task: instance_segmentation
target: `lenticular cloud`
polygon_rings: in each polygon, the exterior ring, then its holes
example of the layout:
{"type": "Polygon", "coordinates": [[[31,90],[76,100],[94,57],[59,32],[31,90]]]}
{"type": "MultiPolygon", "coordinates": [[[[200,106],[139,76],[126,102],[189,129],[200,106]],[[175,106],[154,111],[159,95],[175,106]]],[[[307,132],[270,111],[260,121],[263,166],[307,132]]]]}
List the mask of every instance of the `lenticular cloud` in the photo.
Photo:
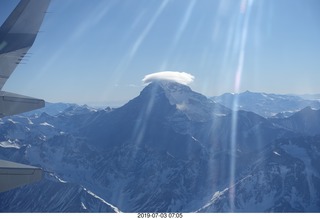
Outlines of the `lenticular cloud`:
{"type": "Polygon", "coordinates": [[[193,82],[194,80],[194,76],[190,74],[183,72],[165,71],[161,72],[159,72],[146,75],[143,79],[142,81],[145,85],[146,84],[156,81],[171,81],[186,85],[187,85],[193,82]]]}

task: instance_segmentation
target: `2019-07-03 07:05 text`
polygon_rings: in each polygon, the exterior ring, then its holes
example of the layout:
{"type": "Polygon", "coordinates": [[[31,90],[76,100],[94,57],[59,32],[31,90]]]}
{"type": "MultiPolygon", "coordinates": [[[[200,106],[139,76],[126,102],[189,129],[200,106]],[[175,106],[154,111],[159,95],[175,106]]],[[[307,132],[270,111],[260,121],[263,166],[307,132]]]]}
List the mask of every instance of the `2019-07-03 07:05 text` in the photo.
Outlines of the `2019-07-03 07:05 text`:
{"type": "Polygon", "coordinates": [[[137,213],[137,218],[183,218],[183,213],[137,213]]]}

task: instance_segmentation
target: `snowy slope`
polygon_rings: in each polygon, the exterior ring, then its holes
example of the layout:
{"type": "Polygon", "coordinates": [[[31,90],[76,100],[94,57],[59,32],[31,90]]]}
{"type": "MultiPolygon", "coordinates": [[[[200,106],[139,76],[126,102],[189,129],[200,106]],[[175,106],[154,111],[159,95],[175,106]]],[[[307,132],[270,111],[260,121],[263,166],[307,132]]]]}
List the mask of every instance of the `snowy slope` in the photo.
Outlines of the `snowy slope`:
{"type": "Polygon", "coordinates": [[[273,122],[284,128],[294,132],[306,135],[315,135],[320,134],[320,110],[314,110],[310,107],[307,107],[286,118],[276,119],[271,119],[269,120],[273,122]]]}
{"type": "MultiPolygon", "coordinates": [[[[148,84],[139,95],[120,108],[109,110],[96,110],[83,106],[73,106],[56,115],[47,114],[2,118],[0,122],[0,158],[40,166],[47,171],[45,180],[39,183],[0,194],[0,211],[13,212],[156,212],[210,212],[239,211],[243,212],[286,211],[320,211],[319,192],[319,150],[320,144],[318,136],[297,138],[297,132],[278,123],[281,119],[270,120],[251,112],[243,111],[234,112],[193,91],[187,86],[175,83],[160,82],[148,84]],[[230,206],[230,193],[236,190],[234,205],[230,206]],[[230,173],[233,159],[236,163],[234,175],[230,173]],[[232,185],[229,184],[233,176],[235,177],[232,185]],[[234,136],[234,146],[230,140],[234,136]],[[236,117],[237,123],[232,122],[236,117]],[[34,203],[29,203],[30,198],[34,203]]],[[[296,122],[304,121],[310,115],[302,112],[296,122]]],[[[304,135],[302,131],[299,136],[304,135]]]]}
{"type": "Polygon", "coordinates": [[[274,144],[270,145],[270,150],[262,154],[263,159],[259,160],[246,171],[242,177],[237,180],[232,189],[228,187],[213,194],[212,198],[197,212],[296,212],[319,212],[320,196],[320,172],[319,168],[320,152],[320,136],[315,137],[305,137],[277,140],[274,144]]]}
{"type": "Polygon", "coordinates": [[[277,117],[275,118],[285,117],[289,116],[298,111],[308,106],[309,106],[315,109],[320,109],[320,102],[317,100],[304,99],[301,97],[293,95],[283,95],[275,94],[259,93],[247,91],[242,93],[236,94],[226,93],[220,96],[216,96],[211,98],[212,100],[225,106],[231,109],[244,110],[253,112],[258,114],[264,117],[277,117]]]}
{"type": "Polygon", "coordinates": [[[1,193],[0,198],[0,212],[72,212],[107,212],[111,213],[120,212],[120,210],[111,204],[107,202],[95,194],[83,187],[75,184],[57,180],[52,176],[48,175],[41,182],[31,185],[25,186],[21,188],[1,193]]]}
{"type": "Polygon", "coordinates": [[[230,113],[229,109],[219,104],[215,104],[204,96],[191,90],[188,86],[172,82],[162,81],[158,81],[159,84],[163,89],[171,105],[175,105],[177,109],[185,114],[190,120],[202,122],[210,119],[214,116],[224,116],[230,113]]]}

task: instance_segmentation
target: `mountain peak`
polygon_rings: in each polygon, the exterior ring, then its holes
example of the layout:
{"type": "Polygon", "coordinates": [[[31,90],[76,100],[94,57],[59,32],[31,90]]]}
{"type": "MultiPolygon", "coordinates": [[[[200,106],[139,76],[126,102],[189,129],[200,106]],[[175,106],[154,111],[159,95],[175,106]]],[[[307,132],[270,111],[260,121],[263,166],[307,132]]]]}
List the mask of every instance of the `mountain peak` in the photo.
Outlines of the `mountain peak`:
{"type": "MultiPolygon", "coordinates": [[[[157,95],[160,93],[164,93],[170,102],[171,105],[173,105],[180,102],[187,98],[190,95],[197,92],[192,91],[191,88],[185,85],[176,82],[161,80],[158,81],[155,81],[147,85],[141,92],[141,94],[150,93],[152,93],[148,95],[157,95]]],[[[202,94],[198,94],[204,97],[205,98],[202,94]]]]}
{"type": "Polygon", "coordinates": [[[171,81],[159,80],[151,83],[141,92],[141,95],[149,95],[155,96],[163,94],[172,106],[175,106],[177,110],[185,114],[190,120],[197,121],[202,121],[210,119],[215,113],[220,115],[225,114],[229,112],[226,108],[220,105],[213,102],[203,95],[192,90],[189,86],[171,81]]]}
{"type": "Polygon", "coordinates": [[[148,84],[147,87],[157,87],[155,86],[162,88],[164,91],[169,92],[185,91],[186,92],[193,92],[189,86],[176,82],[172,81],[164,80],[156,80],[158,81],[154,81],[148,84]]]}
{"type": "Polygon", "coordinates": [[[158,83],[159,85],[165,89],[167,89],[173,91],[185,89],[189,91],[191,91],[191,88],[188,86],[177,82],[164,80],[160,80],[156,82],[152,82],[154,83],[158,83]]]}
{"type": "Polygon", "coordinates": [[[308,106],[304,108],[292,115],[293,117],[296,116],[305,116],[310,117],[319,115],[320,110],[313,109],[311,106],[308,106]]]}
{"type": "Polygon", "coordinates": [[[176,82],[168,81],[159,81],[155,82],[152,83],[155,83],[155,86],[159,86],[163,90],[171,105],[178,104],[180,104],[187,101],[190,97],[196,95],[198,99],[199,98],[205,100],[203,99],[207,99],[206,97],[202,95],[191,90],[191,89],[189,86],[181,84],[176,82]]]}

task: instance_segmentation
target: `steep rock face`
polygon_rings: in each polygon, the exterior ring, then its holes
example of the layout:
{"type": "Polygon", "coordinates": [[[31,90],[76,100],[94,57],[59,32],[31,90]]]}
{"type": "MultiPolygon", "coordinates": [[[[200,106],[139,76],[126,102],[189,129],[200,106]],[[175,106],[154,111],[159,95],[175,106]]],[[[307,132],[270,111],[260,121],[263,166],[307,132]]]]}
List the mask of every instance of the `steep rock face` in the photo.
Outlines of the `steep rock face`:
{"type": "Polygon", "coordinates": [[[171,82],[157,82],[149,85],[143,90],[139,96],[130,101],[124,106],[109,113],[94,116],[91,121],[80,131],[91,140],[93,145],[100,145],[99,150],[107,150],[111,148],[125,144],[141,145],[142,144],[151,147],[155,147],[161,150],[167,150],[176,157],[184,157],[197,154],[199,149],[200,143],[193,139],[190,131],[194,123],[200,123],[211,120],[215,116],[215,112],[223,113],[231,113],[228,109],[212,102],[202,95],[194,92],[187,86],[171,82]],[[191,151],[188,155],[184,152],[191,151]]]}
{"type": "Polygon", "coordinates": [[[100,145],[99,150],[107,150],[112,147],[125,144],[131,144],[138,145],[142,143],[154,147],[168,149],[177,157],[181,157],[174,150],[182,153],[189,150],[195,152],[200,145],[208,150],[213,150],[228,151],[230,147],[232,133],[237,132],[236,139],[240,151],[247,152],[255,149],[251,146],[254,145],[259,149],[276,138],[283,137],[290,134],[290,132],[276,127],[270,122],[264,118],[253,113],[244,111],[232,112],[231,110],[211,101],[201,94],[194,92],[187,86],[171,82],[158,82],[149,84],[141,93],[138,97],[130,101],[124,106],[109,113],[102,114],[93,116],[83,129],[80,130],[82,136],[88,136],[92,145],[100,145]],[[233,128],[233,120],[236,120],[235,126],[233,128]],[[259,132],[262,128],[265,132],[259,132]],[[179,144],[181,148],[177,148],[179,144]]]}
{"type": "Polygon", "coordinates": [[[188,119],[195,122],[203,122],[207,121],[211,119],[215,116],[223,116],[230,113],[230,109],[227,108],[219,104],[214,103],[203,95],[193,91],[187,86],[182,85],[177,83],[169,82],[158,82],[159,86],[163,89],[171,105],[175,105],[177,110],[178,110],[188,117],[188,119]]]}
{"type": "Polygon", "coordinates": [[[273,122],[284,128],[294,132],[306,135],[315,135],[320,134],[320,110],[314,110],[310,108],[312,107],[307,107],[287,118],[277,119],[271,119],[269,120],[273,122]]]}
{"type": "Polygon", "coordinates": [[[205,179],[208,172],[205,160],[200,156],[196,159],[187,161],[183,161],[168,152],[161,152],[152,148],[133,148],[132,145],[124,145],[112,151],[97,163],[97,167],[93,172],[92,176],[95,180],[95,184],[109,200],[125,212],[151,212],[184,211],[190,211],[185,206],[198,196],[202,196],[208,185],[205,179]]]}
{"type": "MultiPolygon", "coordinates": [[[[40,166],[49,173],[43,182],[8,192],[0,200],[3,205],[3,211],[72,212],[107,212],[120,210],[126,212],[192,212],[197,210],[206,212],[237,211],[249,212],[258,211],[320,211],[319,203],[315,195],[310,195],[305,185],[314,190],[317,195],[319,156],[318,149],[320,144],[317,138],[306,137],[301,140],[304,144],[294,139],[297,133],[277,123],[278,119],[274,120],[266,119],[254,113],[245,111],[232,111],[191,90],[189,87],[174,83],[160,82],[150,84],[135,98],[122,107],[111,110],[92,110],[85,106],[73,106],[58,115],[43,114],[32,116],[17,116],[1,119],[0,131],[0,158],[40,166]],[[25,201],[29,198],[38,203],[39,208],[25,201]],[[50,202],[50,196],[55,203],[51,208],[43,202],[50,202]],[[10,206],[20,202],[21,210],[10,206]],[[230,197],[235,194],[234,199],[230,203],[230,197]],[[298,208],[294,203],[299,203],[302,207],[298,208]],[[296,174],[293,180],[291,172],[296,174]],[[296,198],[297,194],[303,199],[296,198]]],[[[303,118],[308,115],[302,113],[303,118]]]]}
{"type": "Polygon", "coordinates": [[[320,156],[320,136],[314,137],[303,137],[287,139],[279,139],[274,144],[270,145],[270,149],[260,154],[261,159],[249,168],[231,187],[215,192],[211,199],[208,203],[198,210],[200,212],[228,212],[232,211],[237,212],[319,212],[320,196],[320,188],[319,190],[320,176],[319,164],[320,156]]]}
{"type": "Polygon", "coordinates": [[[119,210],[90,191],[83,187],[75,184],[62,181],[59,181],[52,176],[48,176],[40,182],[9,191],[1,193],[0,198],[0,212],[43,212],[41,213],[50,212],[108,212],[113,213],[119,211],[119,210]]]}

